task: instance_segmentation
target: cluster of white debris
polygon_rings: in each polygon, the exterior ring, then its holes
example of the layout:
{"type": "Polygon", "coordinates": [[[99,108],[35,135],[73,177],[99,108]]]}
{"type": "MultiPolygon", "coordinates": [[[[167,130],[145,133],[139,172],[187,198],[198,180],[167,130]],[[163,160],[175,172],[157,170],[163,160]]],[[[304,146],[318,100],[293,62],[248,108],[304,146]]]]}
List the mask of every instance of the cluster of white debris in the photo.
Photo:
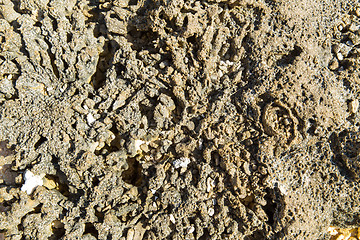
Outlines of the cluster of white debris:
{"type": "Polygon", "coordinates": [[[44,174],[38,175],[34,175],[30,170],[26,170],[24,174],[24,178],[25,182],[21,188],[21,191],[23,191],[30,195],[36,187],[41,186],[44,184],[44,180],[42,179],[46,176],[44,174]]]}

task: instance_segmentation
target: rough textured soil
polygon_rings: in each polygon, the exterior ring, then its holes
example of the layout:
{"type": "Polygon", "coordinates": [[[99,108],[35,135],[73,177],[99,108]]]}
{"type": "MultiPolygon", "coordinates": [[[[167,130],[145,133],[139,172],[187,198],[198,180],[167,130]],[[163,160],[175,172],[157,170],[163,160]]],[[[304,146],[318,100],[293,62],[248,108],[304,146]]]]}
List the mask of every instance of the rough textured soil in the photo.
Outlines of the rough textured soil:
{"type": "Polygon", "coordinates": [[[328,226],[347,228],[360,226],[360,195],[358,182],[360,178],[359,92],[360,88],[360,13],[355,0],[212,0],[204,1],[166,0],[0,0],[0,239],[124,239],[128,240],[153,239],[329,239],[328,226]],[[21,190],[26,170],[43,177],[44,184],[35,188],[30,195],[21,190]]]}

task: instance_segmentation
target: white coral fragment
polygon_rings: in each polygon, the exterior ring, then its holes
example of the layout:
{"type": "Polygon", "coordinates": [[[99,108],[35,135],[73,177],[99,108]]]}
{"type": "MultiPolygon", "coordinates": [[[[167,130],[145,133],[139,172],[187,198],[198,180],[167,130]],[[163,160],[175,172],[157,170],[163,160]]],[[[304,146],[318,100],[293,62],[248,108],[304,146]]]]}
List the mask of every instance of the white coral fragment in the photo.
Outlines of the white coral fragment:
{"type": "Polygon", "coordinates": [[[329,235],[332,235],[333,236],[338,234],[338,232],[335,227],[329,227],[327,231],[331,234],[329,235]]]}
{"type": "Polygon", "coordinates": [[[87,117],[87,121],[89,125],[92,125],[96,120],[92,114],[90,113],[88,113],[87,117]]]}
{"type": "Polygon", "coordinates": [[[182,157],[173,161],[173,165],[175,169],[182,168],[187,168],[187,166],[190,162],[190,159],[188,158],[182,157]]]}
{"type": "Polygon", "coordinates": [[[24,178],[25,182],[21,188],[21,191],[26,191],[29,196],[37,186],[42,186],[44,182],[43,179],[44,176],[40,175],[34,175],[30,170],[26,170],[24,174],[24,178]]]}
{"type": "Polygon", "coordinates": [[[145,141],[141,140],[135,140],[134,143],[135,150],[136,152],[141,151],[141,150],[140,146],[145,143],[147,143],[145,141]]]}

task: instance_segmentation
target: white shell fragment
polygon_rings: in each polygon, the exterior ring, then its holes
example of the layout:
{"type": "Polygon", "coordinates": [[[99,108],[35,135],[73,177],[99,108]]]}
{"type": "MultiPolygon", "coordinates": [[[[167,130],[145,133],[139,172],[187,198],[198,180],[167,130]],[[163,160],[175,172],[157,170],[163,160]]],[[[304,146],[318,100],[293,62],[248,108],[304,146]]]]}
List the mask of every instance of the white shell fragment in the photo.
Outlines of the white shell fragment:
{"type": "Polygon", "coordinates": [[[24,174],[24,178],[25,182],[21,188],[21,191],[26,191],[29,196],[37,186],[42,186],[44,181],[43,182],[43,177],[45,176],[38,175],[34,175],[30,170],[26,170],[24,174]]]}
{"type": "Polygon", "coordinates": [[[189,227],[188,232],[188,234],[190,234],[194,232],[195,230],[194,226],[190,226],[192,227],[189,227]]]}
{"type": "Polygon", "coordinates": [[[87,121],[89,125],[93,124],[96,120],[91,113],[88,113],[87,117],[87,121]]]}
{"type": "Polygon", "coordinates": [[[141,151],[141,150],[140,146],[145,143],[147,143],[145,141],[141,140],[135,140],[134,143],[135,150],[136,152],[141,151]]]}
{"type": "Polygon", "coordinates": [[[182,168],[187,168],[187,166],[190,162],[190,159],[188,158],[182,157],[173,161],[173,165],[175,169],[182,168]]]}
{"type": "Polygon", "coordinates": [[[359,107],[359,103],[358,99],[356,99],[352,100],[349,104],[349,109],[350,113],[356,113],[358,111],[359,107]]]}
{"type": "Polygon", "coordinates": [[[126,240],[133,240],[134,239],[135,231],[134,229],[129,229],[128,231],[126,240]]]}
{"type": "Polygon", "coordinates": [[[338,234],[338,231],[334,228],[336,227],[329,227],[327,231],[331,234],[329,235],[332,235],[333,236],[338,234]]]}
{"type": "Polygon", "coordinates": [[[209,177],[207,180],[207,190],[205,191],[209,192],[216,186],[215,183],[215,181],[211,178],[209,177]]]}
{"type": "Polygon", "coordinates": [[[212,208],[209,208],[208,210],[208,214],[209,216],[213,216],[215,212],[216,211],[212,208]]]}
{"type": "Polygon", "coordinates": [[[170,220],[174,225],[176,222],[175,218],[173,214],[169,214],[171,215],[169,216],[170,218],[170,220]]]}

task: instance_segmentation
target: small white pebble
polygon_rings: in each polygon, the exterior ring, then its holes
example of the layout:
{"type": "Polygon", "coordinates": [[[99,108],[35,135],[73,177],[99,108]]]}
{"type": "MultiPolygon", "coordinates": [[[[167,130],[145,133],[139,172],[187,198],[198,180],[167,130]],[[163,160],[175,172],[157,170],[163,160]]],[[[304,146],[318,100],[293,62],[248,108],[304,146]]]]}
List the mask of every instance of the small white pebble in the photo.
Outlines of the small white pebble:
{"type": "Polygon", "coordinates": [[[145,143],[147,143],[145,141],[141,140],[135,140],[134,143],[134,145],[136,152],[141,151],[141,150],[140,146],[145,143]]]}
{"type": "Polygon", "coordinates": [[[351,233],[349,232],[344,235],[342,236],[344,236],[343,240],[347,240],[351,237],[351,233]]]}
{"type": "Polygon", "coordinates": [[[208,214],[209,216],[213,216],[215,212],[213,208],[209,208],[208,210],[208,214]]]}
{"type": "Polygon", "coordinates": [[[357,7],[355,10],[355,15],[358,17],[360,17],[360,7],[357,7]]]}
{"type": "Polygon", "coordinates": [[[172,213],[171,215],[170,213],[169,218],[170,216],[170,220],[174,225],[176,223],[175,218],[172,213]]]}
{"type": "Polygon", "coordinates": [[[203,139],[201,138],[199,138],[198,143],[199,149],[202,150],[203,148],[203,139]]]}
{"type": "Polygon", "coordinates": [[[99,142],[93,142],[89,144],[89,151],[91,152],[95,152],[96,148],[99,146],[99,142]]]}
{"type": "Polygon", "coordinates": [[[191,162],[189,158],[182,157],[173,161],[173,165],[175,169],[182,168],[187,168],[187,165],[191,162]]]}
{"type": "Polygon", "coordinates": [[[352,100],[349,104],[349,109],[350,113],[356,113],[358,111],[359,107],[359,103],[358,99],[356,99],[352,100]]]}
{"type": "Polygon", "coordinates": [[[335,239],[338,240],[344,240],[345,238],[346,237],[342,234],[340,235],[335,239]]]}
{"type": "Polygon", "coordinates": [[[338,231],[334,228],[336,227],[330,227],[326,230],[331,234],[329,235],[337,235],[338,233],[338,231]]]}
{"type": "Polygon", "coordinates": [[[208,177],[207,180],[207,190],[205,191],[210,192],[215,186],[215,182],[212,178],[208,177]]]}
{"type": "Polygon", "coordinates": [[[344,59],[344,58],[342,54],[343,53],[338,52],[336,55],[339,61],[345,60],[344,59]]]}
{"type": "Polygon", "coordinates": [[[224,75],[223,71],[219,70],[218,73],[219,78],[220,78],[224,75]]]}
{"type": "Polygon", "coordinates": [[[127,235],[126,240],[133,240],[134,239],[135,231],[134,229],[129,229],[127,233],[127,235]]]}
{"type": "Polygon", "coordinates": [[[347,41],[346,44],[347,45],[351,47],[355,46],[354,45],[353,42],[349,41],[347,41]]]}
{"type": "Polygon", "coordinates": [[[349,31],[355,32],[356,31],[359,29],[359,25],[354,24],[356,23],[351,23],[349,27],[349,31]]]}
{"type": "Polygon", "coordinates": [[[194,232],[195,230],[194,226],[190,226],[192,227],[189,227],[188,232],[188,234],[190,234],[194,232]]]}
{"type": "Polygon", "coordinates": [[[283,195],[287,195],[287,187],[284,185],[279,184],[279,187],[278,187],[280,191],[283,195]]]}
{"type": "Polygon", "coordinates": [[[31,171],[27,170],[26,169],[24,176],[24,178],[25,182],[21,188],[21,191],[26,191],[29,196],[37,186],[42,186],[43,184],[43,177],[45,176],[38,175],[34,175],[31,171]]]}
{"type": "Polygon", "coordinates": [[[228,60],[227,60],[225,61],[226,65],[231,66],[235,63],[228,60]]]}
{"type": "Polygon", "coordinates": [[[90,125],[96,121],[96,120],[90,112],[87,116],[87,121],[89,125],[90,125]]]}

